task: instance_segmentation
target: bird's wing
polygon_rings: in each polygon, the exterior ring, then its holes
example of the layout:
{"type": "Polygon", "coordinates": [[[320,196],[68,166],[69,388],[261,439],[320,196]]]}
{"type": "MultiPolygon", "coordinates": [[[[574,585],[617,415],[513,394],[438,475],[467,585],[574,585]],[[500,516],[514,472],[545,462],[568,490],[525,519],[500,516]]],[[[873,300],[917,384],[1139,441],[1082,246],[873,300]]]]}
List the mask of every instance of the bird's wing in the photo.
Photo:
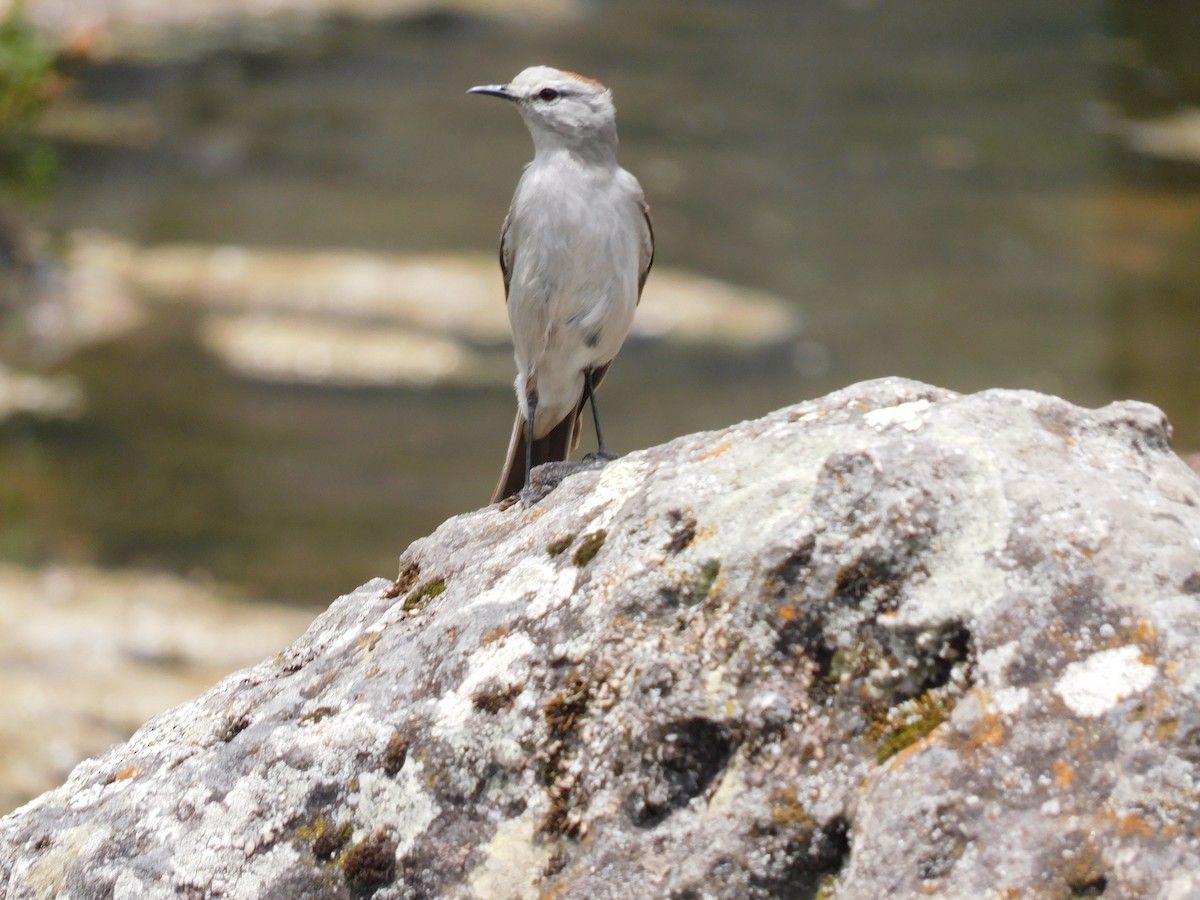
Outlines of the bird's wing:
{"type": "Polygon", "coordinates": [[[640,264],[638,285],[639,303],[641,293],[654,260],[655,243],[653,225],[649,207],[644,198],[640,198],[639,203],[643,218],[644,226],[641,237],[640,256],[640,264]]]}
{"type": "Polygon", "coordinates": [[[503,277],[506,303],[508,299],[511,280],[513,249],[510,245],[508,239],[510,225],[512,221],[512,213],[511,209],[503,221],[499,250],[499,259],[503,277]]]}

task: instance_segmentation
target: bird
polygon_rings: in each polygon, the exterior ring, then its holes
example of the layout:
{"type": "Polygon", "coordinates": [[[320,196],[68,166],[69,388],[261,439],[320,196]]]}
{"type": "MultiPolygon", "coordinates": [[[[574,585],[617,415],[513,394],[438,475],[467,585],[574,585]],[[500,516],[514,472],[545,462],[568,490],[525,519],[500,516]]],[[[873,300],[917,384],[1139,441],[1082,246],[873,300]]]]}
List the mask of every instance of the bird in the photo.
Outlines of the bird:
{"type": "Polygon", "coordinates": [[[596,390],[627,337],[654,257],[654,232],[648,204],[637,178],[617,164],[616,114],[611,91],[595,79],[540,64],[523,70],[509,83],[471,87],[468,93],[502,98],[515,103],[533,140],[534,158],[525,166],[502,226],[499,254],[517,369],[515,383],[518,408],[504,468],[491,502],[522,494],[534,465],[566,459],[579,446],[583,409],[590,401],[600,458],[608,458],[595,401],[596,390]]]}

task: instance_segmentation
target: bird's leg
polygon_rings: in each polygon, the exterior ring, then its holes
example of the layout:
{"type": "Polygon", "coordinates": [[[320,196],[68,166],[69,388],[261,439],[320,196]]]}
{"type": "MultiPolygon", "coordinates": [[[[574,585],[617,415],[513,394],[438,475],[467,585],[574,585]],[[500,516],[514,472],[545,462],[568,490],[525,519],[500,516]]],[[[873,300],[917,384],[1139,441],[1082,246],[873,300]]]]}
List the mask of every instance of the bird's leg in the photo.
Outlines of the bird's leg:
{"type": "Polygon", "coordinates": [[[533,456],[534,428],[538,398],[536,390],[530,392],[526,395],[528,410],[528,415],[526,423],[525,472],[523,494],[529,490],[533,456]]]}
{"type": "Polygon", "coordinates": [[[593,458],[607,460],[615,459],[616,456],[607,452],[605,446],[597,408],[593,379],[593,370],[589,367],[583,371],[585,382],[585,391],[592,409],[594,425],[598,446],[598,450],[594,455],[589,453],[587,458],[593,458]]]}

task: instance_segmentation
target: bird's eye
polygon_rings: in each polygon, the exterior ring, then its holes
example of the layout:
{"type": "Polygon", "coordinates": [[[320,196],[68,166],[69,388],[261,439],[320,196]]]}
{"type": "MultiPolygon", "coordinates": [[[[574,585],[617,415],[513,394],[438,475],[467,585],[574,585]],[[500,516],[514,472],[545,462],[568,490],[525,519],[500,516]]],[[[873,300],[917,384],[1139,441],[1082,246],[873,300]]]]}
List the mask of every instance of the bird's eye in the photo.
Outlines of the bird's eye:
{"type": "Polygon", "coordinates": [[[541,90],[537,95],[539,99],[545,102],[551,102],[559,98],[560,94],[557,90],[548,87],[541,90]]]}

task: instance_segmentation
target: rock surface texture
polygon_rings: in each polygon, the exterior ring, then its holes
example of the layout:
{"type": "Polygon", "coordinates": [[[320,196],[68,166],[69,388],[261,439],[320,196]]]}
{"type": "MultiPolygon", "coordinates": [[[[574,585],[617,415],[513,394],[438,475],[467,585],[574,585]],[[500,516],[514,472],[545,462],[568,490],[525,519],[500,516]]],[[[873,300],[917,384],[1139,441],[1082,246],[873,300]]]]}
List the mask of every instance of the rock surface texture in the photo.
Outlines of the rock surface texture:
{"type": "Polygon", "coordinates": [[[419,898],[448,897],[1200,897],[1200,479],[1169,451],[1169,427],[1158,409],[1126,401],[1091,412],[1043,395],[998,390],[967,396],[891,378],[864,384],[718,432],[692,435],[605,465],[543,467],[529,502],[460,515],[406,551],[397,582],[375,581],[340,599],[289,649],[146,724],[129,742],[79,766],[66,784],[0,821],[0,884],[7,897],[419,898]]]}

